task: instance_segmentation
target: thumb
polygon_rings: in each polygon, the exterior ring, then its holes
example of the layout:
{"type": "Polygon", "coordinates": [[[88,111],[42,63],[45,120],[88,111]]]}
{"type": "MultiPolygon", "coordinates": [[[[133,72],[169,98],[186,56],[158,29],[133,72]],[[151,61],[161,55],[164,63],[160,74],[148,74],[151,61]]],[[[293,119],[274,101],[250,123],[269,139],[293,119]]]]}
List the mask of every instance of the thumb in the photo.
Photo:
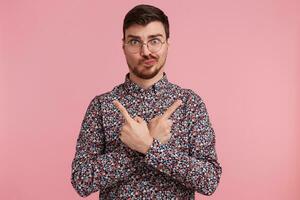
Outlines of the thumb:
{"type": "Polygon", "coordinates": [[[141,123],[145,122],[144,119],[138,116],[136,116],[134,117],[135,121],[138,121],[136,122],[141,123]]]}
{"type": "Polygon", "coordinates": [[[138,122],[138,116],[136,116],[132,119],[134,119],[134,121],[138,122]]]}

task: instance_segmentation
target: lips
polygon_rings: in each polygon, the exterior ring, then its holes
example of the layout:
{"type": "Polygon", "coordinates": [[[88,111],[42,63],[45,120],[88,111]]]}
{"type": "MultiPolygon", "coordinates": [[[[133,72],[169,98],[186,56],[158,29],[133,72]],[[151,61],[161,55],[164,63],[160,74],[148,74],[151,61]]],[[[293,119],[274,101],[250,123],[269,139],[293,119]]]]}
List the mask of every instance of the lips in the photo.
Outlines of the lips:
{"type": "Polygon", "coordinates": [[[149,60],[144,61],[144,64],[149,65],[153,65],[156,61],[157,60],[151,59],[149,60]]]}

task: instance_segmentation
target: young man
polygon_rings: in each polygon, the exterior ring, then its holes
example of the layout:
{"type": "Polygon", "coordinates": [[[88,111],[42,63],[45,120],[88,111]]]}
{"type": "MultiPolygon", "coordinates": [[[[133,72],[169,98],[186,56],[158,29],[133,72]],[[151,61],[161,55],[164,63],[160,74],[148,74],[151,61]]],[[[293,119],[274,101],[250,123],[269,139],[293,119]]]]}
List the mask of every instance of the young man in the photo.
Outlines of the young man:
{"type": "Polygon", "coordinates": [[[77,141],[76,152],[72,165],[72,184],[80,196],[84,197],[98,190],[102,199],[194,199],[195,191],[205,195],[211,195],[216,189],[220,179],[222,169],[218,161],[215,146],[215,134],[210,122],[206,107],[201,97],[190,89],[185,89],[168,81],[164,68],[167,56],[169,44],[169,25],[167,16],[158,8],[148,5],[138,5],[129,11],[125,17],[123,27],[123,49],[130,72],[126,74],[124,83],[114,87],[112,91],[95,96],[88,106],[77,141]]]}

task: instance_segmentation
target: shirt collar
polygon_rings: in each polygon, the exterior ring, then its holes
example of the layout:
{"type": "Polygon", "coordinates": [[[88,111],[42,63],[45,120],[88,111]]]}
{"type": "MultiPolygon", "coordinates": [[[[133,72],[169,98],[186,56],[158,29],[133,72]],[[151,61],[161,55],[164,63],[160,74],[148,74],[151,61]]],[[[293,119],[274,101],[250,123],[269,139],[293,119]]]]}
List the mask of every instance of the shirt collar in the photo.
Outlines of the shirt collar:
{"type": "Polygon", "coordinates": [[[129,73],[126,74],[125,77],[124,87],[127,91],[128,93],[136,95],[141,95],[148,92],[158,95],[162,94],[166,89],[168,87],[166,87],[169,83],[167,76],[165,72],[163,72],[163,77],[158,81],[146,89],[144,89],[134,82],[129,78],[129,73]]]}

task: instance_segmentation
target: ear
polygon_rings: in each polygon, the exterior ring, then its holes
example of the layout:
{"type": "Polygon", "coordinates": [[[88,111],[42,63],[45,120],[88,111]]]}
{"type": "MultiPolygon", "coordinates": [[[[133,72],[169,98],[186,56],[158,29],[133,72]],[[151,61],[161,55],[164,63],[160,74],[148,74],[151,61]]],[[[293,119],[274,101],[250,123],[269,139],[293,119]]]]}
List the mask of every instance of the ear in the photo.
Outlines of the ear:
{"type": "Polygon", "coordinates": [[[124,51],[125,43],[124,38],[120,39],[122,40],[122,48],[124,51]]]}
{"type": "Polygon", "coordinates": [[[170,41],[170,38],[168,38],[166,42],[169,47],[171,43],[170,41]]]}

